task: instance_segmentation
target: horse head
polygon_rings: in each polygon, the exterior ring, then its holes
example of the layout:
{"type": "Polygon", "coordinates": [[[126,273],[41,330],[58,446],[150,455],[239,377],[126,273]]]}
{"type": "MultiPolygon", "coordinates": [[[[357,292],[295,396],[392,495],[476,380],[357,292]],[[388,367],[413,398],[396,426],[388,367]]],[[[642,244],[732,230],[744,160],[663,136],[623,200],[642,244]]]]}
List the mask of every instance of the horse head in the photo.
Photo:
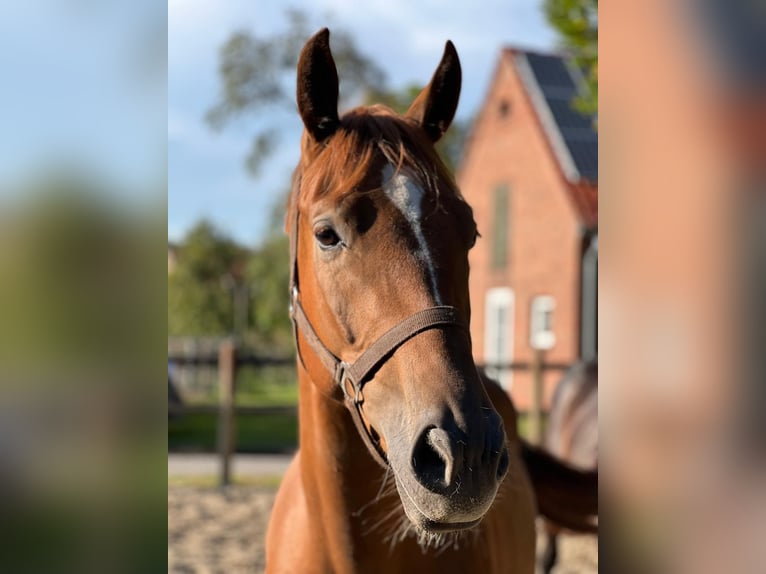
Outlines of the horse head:
{"type": "MultiPolygon", "coordinates": [[[[309,40],[299,57],[297,91],[298,108],[304,125],[301,159],[295,175],[288,216],[288,230],[292,238],[294,303],[298,308],[298,348],[302,361],[319,393],[353,404],[352,413],[359,417],[359,431],[382,463],[390,466],[405,513],[416,527],[426,532],[458,531],[477,525],[489,509],[508,470],[509,459],[503,423],[487,395],[473,359],[469,330],[468,253],[478,235],[472,213],[434,147],[452,122],[460,93],[461,71],[457,52],[450,41],[430,82],[402,116],[382,106],[360,107],[340,116],[338,112],[339,78],[329,46],[329,33],[325,28],[309,40]],[[368,362],[347,387],[343,368],[352,373],[359,362],[368,362]],[[371,361],[367,352],[372,346],[378,350],[371,361]]],[[[363,449],[352,456],[368,457],[363,449]]]]}

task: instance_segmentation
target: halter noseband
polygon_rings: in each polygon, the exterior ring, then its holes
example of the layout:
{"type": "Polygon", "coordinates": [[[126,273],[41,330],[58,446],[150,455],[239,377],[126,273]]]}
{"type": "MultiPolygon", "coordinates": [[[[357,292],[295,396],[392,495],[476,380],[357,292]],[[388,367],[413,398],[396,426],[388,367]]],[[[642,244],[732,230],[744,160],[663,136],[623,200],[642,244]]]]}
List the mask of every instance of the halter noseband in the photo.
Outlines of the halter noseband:
{"type": "Polygon", "coordinates": [[[289,235],[291,264],[290,293],[290,317],[292,321],[296,348],[301,365],[305,368],[298,340],[299,331],[342,392],[348,409],[363,441],[373,457],[385,469],[388,465],[387,457],[364,423],[360,407],[364,401],[363,391],[364,385],[372,379],[376,370],[392,356],[398,348],[412,338],[427,330],[452,326],[457,327],[468,333],[468,328],[461,319],[456,308],[451,306],[437,306],[424,309],[409,316],[382,335],[366,349],[356,361],[350,364],[340,359],[323,344],[308,318],[301,304],[298,283],[297,253],[299,213],[297,199],[300,178],[298,176],[291,200],[291,207],[295,213],[289,235]]]}

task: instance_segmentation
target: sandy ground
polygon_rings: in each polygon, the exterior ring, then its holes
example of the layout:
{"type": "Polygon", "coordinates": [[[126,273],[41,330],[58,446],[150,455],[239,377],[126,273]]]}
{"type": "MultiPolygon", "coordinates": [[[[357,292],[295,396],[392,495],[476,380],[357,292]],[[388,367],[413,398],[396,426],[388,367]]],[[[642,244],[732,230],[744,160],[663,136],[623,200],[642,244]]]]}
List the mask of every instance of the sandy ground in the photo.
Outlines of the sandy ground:
{"type": "MultiPolygon", "coordinates": [[[[264,543],[267,521],[274,499],[275,489],[251,486],[232,486],[225,490],[207,487],[171,486],[168,491],[168,570],[172,573],[261,573],[264,567],[264,543]]],[[[598,544],[594,536],[561,536],[559,546],[559,562],[555,574],[581,574],[598,572],[598,544]]]]}

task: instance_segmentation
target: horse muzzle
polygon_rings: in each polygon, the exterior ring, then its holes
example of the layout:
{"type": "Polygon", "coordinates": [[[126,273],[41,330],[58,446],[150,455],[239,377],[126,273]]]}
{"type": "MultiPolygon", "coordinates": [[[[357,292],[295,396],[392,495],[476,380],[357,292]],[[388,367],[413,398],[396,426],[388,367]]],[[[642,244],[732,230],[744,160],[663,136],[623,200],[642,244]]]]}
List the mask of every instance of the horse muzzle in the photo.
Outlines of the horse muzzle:
{"type": "Polygon", "coordinates": [[[408,517],[415,526],[428,532],[445,532],[469,529],[477,525],[492,505],[500,484],[508,472],[509,458],[504,428],[500,417],[492,408],[482,412],[481,423],[473,426],[478,432],[466,433],[454,424],[427,425],[417,434],[413,445],[407,450],[408,456],[403,455],[397,445],[390,445],[389,455],[404,509],[408,517]]]}

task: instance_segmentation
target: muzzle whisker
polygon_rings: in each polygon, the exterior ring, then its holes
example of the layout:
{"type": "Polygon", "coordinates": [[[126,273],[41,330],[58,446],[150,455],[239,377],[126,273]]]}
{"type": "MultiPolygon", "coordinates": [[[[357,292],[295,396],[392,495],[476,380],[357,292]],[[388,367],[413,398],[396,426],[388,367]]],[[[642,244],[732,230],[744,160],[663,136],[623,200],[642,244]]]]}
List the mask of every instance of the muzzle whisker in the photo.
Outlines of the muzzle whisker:
{"type": "Polygon", "coordinates": [[[390,472],[390,467],[387,468],[379,489],[375,497],[362,505],[361,507],[352,513],[352,516],[358,517],[368,508],[382,499],[388,496],[392,493],[390,486],[388,484],[388,479],[390,472]]]}
{"type": "Polygon", "coordinates": [[[384,525],[396,515],[403,511],[401,504],[397,504],[380,518],[379,520],[367,528],[364,534],[366,536],[382,527],[384,525]]]}

